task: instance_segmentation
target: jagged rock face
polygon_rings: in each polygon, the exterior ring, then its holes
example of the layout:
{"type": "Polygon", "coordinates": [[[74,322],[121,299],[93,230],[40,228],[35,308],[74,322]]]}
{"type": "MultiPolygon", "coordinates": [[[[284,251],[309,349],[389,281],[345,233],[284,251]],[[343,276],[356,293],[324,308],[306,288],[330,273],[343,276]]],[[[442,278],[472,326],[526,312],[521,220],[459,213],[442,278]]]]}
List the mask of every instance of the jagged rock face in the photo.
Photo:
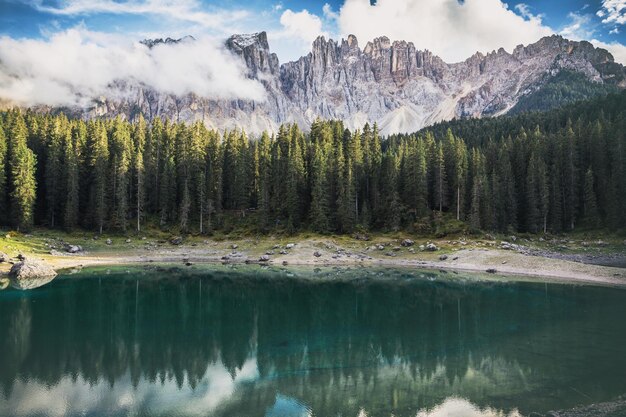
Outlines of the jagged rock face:
{"type": "MultiPolygon", "coordinates": [[[[594,48],[589,42],[573,42],[558,36],[546,37],[531,45],[517,47],[511,54],[502,49],[485,55],[478,53],[460,63],[448,64],[428,51],[419,51],[412,42],[392,41],[383,36],[368,42],[362,50],[353,35],[339,42],[320,37],[314,41],[311,53],[293,62],[279,65],[277,56],[271,52],[265,32],[251,35],[234,35],[226,41],[226,47],[244,61],[250,78],[260,80],[267,93],[265,102],[233,100],[217,101],[195,96],[175,97],[161,94],[138,87],[130,86],[132,99],[121,102],[102,100],[90,111],[89,116],[114,116],[120,114],[130,118],[141,112],[149,118],[164,116],[181,121],[203,120],[208,126],[221,129],[242,128],[255,135],[265,130],[275,131],[280,123],[296,122],[306,129],[315,118],[343,120],[348,128],[359,128],[366,122],[377,123],[383,134],[414,131],[439,121],[462,117],[480,117],[504,114],[516,104],[520,97],[537,89],[546,78],[564,69],[582,73],[590,80],[626,88],[626,71],[606,50],[594,48]]],[[[178,40],[143,41],[151,47],[158,43],[179,42],[178,40]]]]}

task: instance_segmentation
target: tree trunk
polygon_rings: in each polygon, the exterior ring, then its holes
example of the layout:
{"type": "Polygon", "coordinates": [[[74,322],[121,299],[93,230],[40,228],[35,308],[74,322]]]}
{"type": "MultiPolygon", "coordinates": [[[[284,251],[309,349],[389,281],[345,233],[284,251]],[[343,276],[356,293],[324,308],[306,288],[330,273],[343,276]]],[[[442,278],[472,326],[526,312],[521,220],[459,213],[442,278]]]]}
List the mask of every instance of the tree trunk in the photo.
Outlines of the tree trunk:
{"type": "Polygon", "coordinates": [[[203,234],[203,199],[201,199],[200,204],[200,234],[203,234]]]}
{"type": "Polygon", "coordinates": [[[460,186],[457,186],[457,220],[460,220],[460,186]]]}

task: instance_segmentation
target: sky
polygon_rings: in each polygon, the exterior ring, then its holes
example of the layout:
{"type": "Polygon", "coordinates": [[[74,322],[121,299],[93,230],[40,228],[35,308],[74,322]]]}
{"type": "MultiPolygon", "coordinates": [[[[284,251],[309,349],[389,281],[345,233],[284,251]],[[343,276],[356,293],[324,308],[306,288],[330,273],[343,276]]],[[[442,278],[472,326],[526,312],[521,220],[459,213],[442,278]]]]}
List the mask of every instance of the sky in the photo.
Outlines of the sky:
{"type": "Polygon", "coordinates": [[[419,50],[428,49],[448,62],[460,62],[478,51],[484,53],[503,47],[510,52],[516,45],[533,43],[545,35],[558,34],[573,40],[587,40],[610,51],[618,62],[626,65],[626,0],[525,0],[505,2],[498,0],[185,0],[0,0],[0,96],[28,103],[38,101],[43,104],[81,104],[87,95],[110,94],[111,81],[120,78],[140,78],[153,87],[175,93],[187,92],[191,87],[208,95],[262,100],[262,89],[246,81],[241,65],[224,54],[223,40],[232,34],[266,31],[272,51],[277,53],[280,62],[294,60],[309,52],[313,41],[318,35],[338,40],[354,33],[362,47],[371,39],[384,35],[393,40],[412,41],[419,50]],[[149,50],[137,42],[143,39],[165,37],[179,38],[190,34],[199,41],[173,51],[163,47],[149,50]]]}

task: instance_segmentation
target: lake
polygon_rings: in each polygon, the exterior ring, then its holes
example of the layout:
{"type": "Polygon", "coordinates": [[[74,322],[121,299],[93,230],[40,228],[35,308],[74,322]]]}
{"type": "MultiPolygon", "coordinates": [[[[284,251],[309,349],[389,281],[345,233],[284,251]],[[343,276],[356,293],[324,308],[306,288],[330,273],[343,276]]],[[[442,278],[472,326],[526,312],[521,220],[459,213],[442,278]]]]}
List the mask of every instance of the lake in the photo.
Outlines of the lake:
{"type": "Polygon", "coordinates": [[[287,269],[252,266],[204,266],[192,267],[153,266],[130,268],[92,268],[60,276],[46,286],[29,291],[9,289],[0,292],[0,416],[320,416],[517,416],[610,401],[626,393],[626,290],[613,288],[494,279],[462,274],[396,269],[287,269]]]}

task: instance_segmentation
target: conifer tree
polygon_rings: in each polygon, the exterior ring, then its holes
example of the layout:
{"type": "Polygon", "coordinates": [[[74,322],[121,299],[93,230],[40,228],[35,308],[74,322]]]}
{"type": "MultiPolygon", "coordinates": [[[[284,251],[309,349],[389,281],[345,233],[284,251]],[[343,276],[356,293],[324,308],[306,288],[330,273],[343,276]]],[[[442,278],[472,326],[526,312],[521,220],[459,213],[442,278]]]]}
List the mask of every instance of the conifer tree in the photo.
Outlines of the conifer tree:
{"type": "Polygon", "coordinates": [[[486,180],[484,160],[484,156],[476,149],[472,149],[472,171],[473,175],[472,194],[470,221],[471,226],[476,230],[480,230],[486,222],[485,213],[485,209],[487,204],[486,197],[486,180]]]}
{"type": "Polygon", "coordinates": [[[34,204],[36,197],[36,184],[35,177],[36,159],[34,154],[27,146],[27,131],[23,116],[19,111],[13,111],[13,117],[12,124],[9,131],[9,166],[11,182],[10,194],[12,219],[13,225],[20,231],[28,231],[33,225],[34,204]]]}
{"type": "Polygon", "coordinates": [[[442,213],[443,208],[447,206],[447,179],[444,159],[443,148],[440,143],[437,147],[434,163],[434,192],[436,208],[442,213]]]}
{"type": "Polygon", "coordinates": [[[219,225],[222,208],[223,173],[222,169],[223,165],[223,155],[220,136],[217,132],[209,133],[206,154],[207,190],[207,229],[210,233],[219,225]]]}
{"type": "Polygon", "coordinates": [[[116,225],[124,231],[126,231],[128,218],[129,200],[130,170],[130,166],[132,159],[132,144],[129,126],[123,122],[119,117],[114,122],[112,133],[113,190],[114,204],[114,213],[116,225]]]}
{"type": "Polygon", "coordinates": [[[102,234],[109,208],[109,201],[107,188],[109,184],[109,152],[107,135],[103,125],[99,122],[91,122],[88,128],[88,141],[90,144],[90,152],[89,164],[92,174],[90,195],[91,207],[90,211],[95,226],[101,235],[102,234]]]}
{"type": "Polygon", "coordinates": [[[288,169],[286,181],[287,211],[287,224],[289,231],[294,232],[300,225],[300,218],[302,210],[301,205],[304,183],[304,163],[299,141],[301,133],[298,128],[294,125],[291,129],[290,133],[288,157],[288,169]]]}
{"type": "Polygon", "coordinates": [[[313,177],[311,207],[311,222],[313,229],[321,233],[327,233],[330,229],[329,219],[328,192],[328,186],[326,164],[326,158],[324,154],[323,143],[314,144],[314,153],[312,167],[313,177]]]}
{"type": "Polygon", "coordinates": [[[596,194],[594,184],[594,173],[590,167],[586,172],[585,176],[584,187],[584,218],[588,224],[597,227],[599,223],[599,218],[596,199],[596,194]]]}
{"type": "Polygon", "coordinates": [[[267,132],[263,132],[260,140],[258,146],[259,172],[259,194],[258,205],[260,221],[260,225],[263,230],[270,225],[270,212],[271,204],[270,200],[271,184],[271,141],[267,132]]]}
{"type": "Polygon", "coordinates": [[[144,118],[140,115],[138,120],[134,127],[133,134],[133,144],[134,148],[133,157],[133,161],[135,196],[136,231],[141,232],[141,224],[144,216],[145,198],[145,175],[144,152],[146,140],[146,124],[144,118]]]}
{"type": "Polygon", "coordinates": [[[45,161],[45,180],[46,202],[49,226],[53,228],[57,225],[57,218],[62,206],[62,197],[65,193],[63,181],[64,174],[63,159],[63,144],[67,142],[67,136],[70,135],[67,124],[67,119],[63,116],[57,118],[48,126],[50,130],[47,135],[47,145],[45,151],[46,156],[45,161]]]}
{"type": "Polygon", "coordinates": [[[66,183],[65,186],[65,206],[63,223],[66,229],[72,229],[77,226],[79,215],[79,198],[80,194],[79,185],[79,169],[76,148],[74,144],[73,139],[70,135],[64,135],[63,156],[66,183]]]}
{"type": "Polygon", "coordinates": [[[7,189],[7,164],[8,166],[7,153],[8,149],[7,144],[7,140],[2,123],[2,118],[0,118],[0,225],[5,225],[8,220],[7,216],[8,212],[8,205],[6,187],[7,189]]]}
{"type": "Polygon", "coordinates": [[[356,130],[352,135],[347,128],[344,132],[344,138],[347,138],[348,142],[348,156],[351,166],[350,165],[351,181],[350,186],[354,201],[354,221],[359,222],[360,202],[362,199],[360,190],[361,188],[363,173],[363,156],[362,143],[359,130],[356,130]]]}

